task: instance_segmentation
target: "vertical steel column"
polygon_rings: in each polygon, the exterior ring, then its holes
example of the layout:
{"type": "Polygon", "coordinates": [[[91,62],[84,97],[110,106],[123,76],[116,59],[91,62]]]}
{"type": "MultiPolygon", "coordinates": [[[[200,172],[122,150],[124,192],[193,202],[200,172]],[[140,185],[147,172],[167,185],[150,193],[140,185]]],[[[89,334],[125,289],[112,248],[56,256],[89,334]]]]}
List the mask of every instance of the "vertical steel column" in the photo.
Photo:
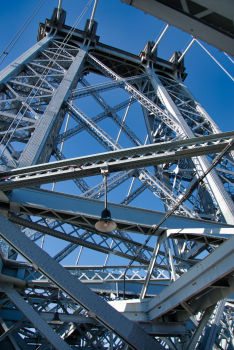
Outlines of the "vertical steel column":
{"type": "MultiPolygon", "coordinates": [[[[201,104],[191,92],[184,84],[180,84],[182,91],[184,90],[185,93],[190,97],[194,104],[198,112],[208,121],[211,126],[212,130],[214,134],[223,132],[210,116],[201,104]]],[[[233,162],[234,158],[234,151],[231,151],[230,154],[233,162]]]]}
{"type": "Polygon", "coordinates": [[[155,245],[149,265],[147,273],[144,284],[143,285],[140,296],[140,299],[144,299],[146,294],[147,290],[150,280],[153,270],[157,257],[161,244],[165,241],[166,237],[163,233],[161,236],[159,236],[155,245]]]}
{"type": "Polygon", "coordinates": [[[173,258],[170,244],[170,240],[168,238],[167,240],[168,248],[169,258],[171,269],[171,273],[173,281],[175,281],[177,279],[176,274],[176,272],[173,258]]]}
{"type": "Polygon", "coordinates": [[[78,279],[49,256],[46,252],[42,250],[22,233],[19,229],[0,214],[0,236],[27,260],[33,264],[34,268],[40,272],[45,276],[60,289],[81,306],[92,313],[96,319],[106,327],[111,330],[116,334],[134,349],[145,350],[152,350],[163,349],[161,345],[157,343],[157,341],[144,332],[140,326],[131,322],[124,316],[113,308],[78,279]]]}
{"type": "Polygon", "coordinates": [[[219,330],[220,323],[223,313],[225,307],[226,299],[222,299],[218,304],[217,307],[215,314],[214,322],[212,324],[206,344],[204,350],[207,350],[212,349],[214,343],[218,332],[219,330]]]}
{"type": "MultiPolygon", "coordinates": [[[[208,190],[212,197],[215,201],[215,203],[219,208],[225,221],[230,224],[234,224],[234,204],[232,200],[228,194],[215,169],[213,169],[204,181],[208,190]]],[[[167,109],[180,123],[186,137],[193,138],[194,134],[187,124],[177,107],[172,100],[166,89],[162,84],[160,80],[153,70],[154,69],[148,68],[147,70],[151,75],[150,79],[155,91],[167,109]]],[[[205,156],[199,156],[201,157],[196,157],[194,163],[199,175],[200,175],[206,171],[210,164],[209,159],[205,156]]]]}
{"type": "MultiPolygon", "coordinates": [[[[23,70],[26,65],[33,60],[39,55],[41,51],[47,49],[52,41],[53,37],[52,35],[48,35],[37,43],[23,54],[15,60],[4,69],[0,72],[0,92],[4,89],[5,84],[6,84],[14,77],[20,74],[23,70]]],[[[8,162],[7,166],[11,166],[14,167],[16,162],[12,159],[10,154],[3,144],[0,147],[0,155],[4,149],[7,153],[8,162]]],[[[0,240],[0,244],[4,254],[8,259],[8,248],[5,243],[0,240]]],[[[28,118],[24,118],[28,120],[26,121],[36,122],[36,120],[28,118]]],[[[15,114],[16,121],[18,121],[17,117],[15,114]]],[[[14,255],[13,253],[12,259],[14,255]]],[[[14,115],[11,116],[14,117],[14,115]]]]}
{"type": "Polygon", "coordinates": [[[49,44],[53,37],[49,35],[48,35],[32,47],[19,57],[10,64],[4,69],[1,71],[0,75],[0,86],[2,85],[1,84],[7,82],[11,77],[16,75],[20,73],[22,70],[25,64],[26,64],[32,60],[37,56],[39,52],[46,48],[49,44]]]}
{"type": "Polygon", "coordinates": [[[82,71],[84,60],[86,53],[84,50],[80,50],[74,60],[57,90],[55,91],[54,95],[47,108],[40,120],[34,132],[21,156],[19,162],[19,167],[24,167],[36,164],[43,161],[47,161],[50,159],[42,159],[43,152],[47,144],[52,131],[64,103],[68,99],[71,89],[74,85],[82,71]]]}
{"type": "Polygon", "coordinates": [[[220,128],[218,126],[206,111],[199,101],[196,98],[187,87],[187,86],[180,82],[180,85],[181,89],[185,91],[188,96],[190,96],[191,100],[193,101],[195,105],[197,110],[209,121],[212,127],[213,131],[213,133],[220,133],[222,132],[220,128]]]}

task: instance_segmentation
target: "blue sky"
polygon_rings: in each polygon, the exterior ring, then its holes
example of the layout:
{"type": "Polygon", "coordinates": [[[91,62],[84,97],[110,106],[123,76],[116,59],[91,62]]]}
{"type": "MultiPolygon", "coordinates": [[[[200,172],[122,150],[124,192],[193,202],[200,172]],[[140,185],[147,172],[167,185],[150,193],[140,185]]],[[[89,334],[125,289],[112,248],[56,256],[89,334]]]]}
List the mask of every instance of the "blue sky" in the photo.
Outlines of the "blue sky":
{"type": "MultiPolygon", "coordinates": [[[[185,57],[185,65],[188,76],[184,82],[214,120],[223,131],[234,130],[233,105],[234,83],[217,65],[198,44],[195,42],[185,57]]],[[[118,0],[99,0],[95,19],[98,23],[97,33],[100,37],[100,42],[137,54],[143,49],[147,41],[156,40],[165,26],[165,23],[132,7],[122,3],[118,0]]],[[[40,1],[24,0],[19,1],[9,0],[1,3],[0,26],[1,37],[0,52],[4,49],[40,1]]],[[[46,18],[50,18],[54,8],[58,5],[58,0],[47,0],[0,67],[1,70],[36,42],[39,22],[44,22],[46,18]]],[[[190,35],[170,26],[158,49],[158,56],[168,60],[175,51],[181,51],[185,49],[191,39],[190,35]]],[[[66,24],[72,26],[87,3],[87,0],[63,0],[63,7],[67,12],[66,24]]],[[[207,44],[202,43],[228,71],[234,77],[234,64],[222,53],[207,44]]],[[[74,157],[79,155],[75,152],[78,148],[82,154],[93,153],[88,148],[82,149],[83,140],[81,135],[76,150],[69,141],[65,149],[67,156],[74,157]]],[[[162,203],[152,206],[145,192],[139,201],[133,204],[157,210],[163,210],[162,203]]],[[[78,29],[83,29],[87,18],[90,18],[93,2],[78,25],[78,29]]],[[[114,196],[117,202],[123,199],[129,184],[125,183],[121,193],[115,192],[114,196]]],[[[137,129],[135,120],[130,116],[127,123],[136,133],[141,126],[138,120],[137,129]]],[[[92,138],[86,134],[85,138],[86,144],[92,145],[92,138]]],[[[63,183],[56,184],[56,190],[63,191],[63,183]]],[[[70,183],[70,188],[67,192],[74,193],[74,185],[70,183]]],[[[89,116],[88,103],[83,109],[89,116]]],[[[137,115],[137,108],[134,104],[133,110],[137,115]]],[[[95,148],[95,153],[102,151],[95,148]]],[[[142,133],[142,141],[144,141],[144,133],[142,133]]],[[[114,197],[111,192],[110,201],[114,197]]],[[[122,111],[119,116],[124,116],[122,111]]]]}
{"type": "MultiPolygon", "coordinates": [[[[186,71],[188,76],[185,82],[191,91],[201,103],[223,131],[234,130],[233,107],[233,103],[234,83],[217,65],[197,43],[194,43],[192,47],[187,54],[185,60],[186,71]]],[[[150,40],[155,40],[165,25],[163,22],[132,7],[121,3],[120,0],[99,0],[95,19],[98,23],[98,29],[97,34],[100,35],[100,41],[105,43],[122,49],[137,54],[142,50],[146,42],[150,40]]],[[[15,34],[40,1],[23,0],[19,1],[9,0],[1,4],[0,26],[1,34],[0,51],[2,52],[15,34]]],[[[44,22],[45,18],[49,18],[52,14],[53,8],[57,6],[59,0],[47,0],[15,46],[8,57],[0,67],[3,68],[36,42],[38,26],[39,21],[44,22]]],[[[168,60],[174,51],[182,51],[190,39],[190,35],[170,26],[159,47],[157,55],[168,60]]],[[[75,22],[81,12],[87,3],[87,0],[63,0],[63,7],[67,12],[66,24],[71,25],[75,22]]],[[[209,45],[203,44],[228,71],[234,77],[234,65],[225,55],[209,45]]],[[[85,20],[91,16],[92,4],[79,24],[78,28],[83,29],[85,24],[85,20]]]]}

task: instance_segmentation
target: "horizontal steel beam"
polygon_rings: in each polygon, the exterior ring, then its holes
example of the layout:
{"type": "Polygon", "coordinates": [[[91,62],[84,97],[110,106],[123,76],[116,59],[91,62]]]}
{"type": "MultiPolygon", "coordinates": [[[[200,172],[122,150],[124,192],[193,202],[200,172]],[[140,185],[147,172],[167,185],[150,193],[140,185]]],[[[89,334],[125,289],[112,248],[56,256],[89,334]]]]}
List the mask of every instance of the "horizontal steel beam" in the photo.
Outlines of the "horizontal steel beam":
{"type": "Polygon", "coordinates": [[[71,91],[70,99],[76,99],[84,97],[90,95],[94,93],[98,93],[102,92],[121,87],[123,87],[126,81],[133,84],[139,83],[145,80],[149,77],[148,73],[128,78],[119,80],[120,81],[114,81],[96,84],[82,88],[75,89],[71,91]]]}
{"type": "MultiPolygon", "coordinates": [[[[37,224],[19,217],[11,215],[10,217],[10,221],[17,224],[30,228],[49,235],[69,242],[75,243],[84,247],[94,250],[98,251],[105,254],[113,254],[128,259],[132,260],[132,255],[124,253],[120,251],[115,250],[111,248],[96,244],[87,240],[72,236],[56,230],[51,229],[45,226],[37,224]]],[[[143,259],[139,257],[137,261],[146,265],[148,261],[143,259]]],[[[167,270],[167,268],[168,267],[155,264],[155,266],[163,269],[167,270]]]]}
{"type": "Polygon", "coordinates": [[[191,0],[174,2],[169,0],[165,1],[159,0],[119,0],[122,2],[141,10],[145,13],[147,13],[196,37],[219,49],[233,56],[234,56],[233,34],[233,18],[232,14],[234,9],[233,2],[229,0],[223,0],[222,4],[217,0],[191,0]],[[200,5],[193,4],[197,2],[200,5]],[[226,28],[232,28],[231,30],[226,28]]]}
{"type": "MultiPolygon", "coordinates": [[[[166,335],[170,336],[175,335],[173,336],[189,333],[185,324],[171,323],[140,323],[141,327],[148,333],[156,335],[166,335]]],[[[77,315],[72,315],[70,314],[68,315],[60,313],[59,316],[61,322],[70,322],[86,324],[98,324],[98,323],[94,318],[90,317],[83,316],[77,315]]],[[[54,313],[46,312],[47,313],[44,312],[40,314],[41,318],[48,322],[49,322],[53,319],[54,313]]],[[[133,320],[133,321],[137,322],[137,319],[133,320]]]]}
{"type": "MultiPolygon", "coordinates": [[[[15,215],[10,215],[9,220],[14,223],[22,226],[27,227],[60,239],[77,244],[78,245],[106,254],[111,254],[125,258],[131,260],[133,256],[130,254],[125,253],[121,251],[98,244],[89,241],[81,238],[72,236],[56,230],[50,228],[19,217],[15,215]]],[[[195,233],[190,237],[188,234],[188,240],[192,240],[196,237],[196,242],[199,236],[201,242],[209,241],[213,243],[219,244],[223,243],[225,238],[221,237],[214,237],[210,236],[206,237],[207,236],[200,237],[201,235],[197,234],[197,238],[195,233]]],[[[103,233],[100,235],[112,237],[112,239],[122,241],[121,236],[117,236],[113,234],[107,234],[103,233]]],[[[162,270],[168,270],[166,265],[154,263],[154,268],[158,268],[162,270]]],[[[174,257],[174,259],[187,263],[190,265],[194,265],[195,262],[180,258],[174,257]]],[[[139,256],[136,259],[139,263],[148,264],[149,260],[143,258],[139,256]]],[[[141,243],[131,241],[131,244],[137,247],[141,247],[141,243]]],[[[145,247],[144,249],[152,252],[153,248],[149,247],[145,247]]],[[[179,276],[181,274],[181,270],[176,270],[176,272],[179,276]]],[[[164,256],[165,256],[165,252],[161,252],[164,256]]],[[[101,234],[98,231],[97,234],[101,234]]]]}
{"type": "MultiPolygon", "coordinates": [[[[158,323],[160,322],[153,323],[145,322],[141,322],[140,325],[146,332],[150,334],[161,335],[168,335],[168,336],[172,335],[177,336],[181,334],[187,334],[188,330],[186,324],[172,323],[158,323]]],[[[71,314],[67,315],[61,312],[59,315],[61,322],[70,322],[95,325],[99,323],[94,319],[96,318],[84,316],[71,314]]],[[[22,318],[22,314],[18,310],[14,309],[8,309],[0,309],[0,315],[4,320],[17,322],[22,318]]],[[[55,313],[47,312],[40,313],[40,317],[44,320],[49,323],[52,319],[55,313]]],[[[137,322],[137,319],[133,320],[133,321],[137,322]]]]}
{"type": "Polygon", "coordinates": [[[11,190],[15,188],[19,188],[32,186],[36,186],[47,183],[69,180],[81,177],[92,176],[101,174],[101,166],[108,166],[109,172],[114,172],[145,167],[174,161],[180,159],[208,154],[221,152],[230,140],[234,138],[234,131],[188,139],[172,142],[168,142],[143,146],[93,155],[37,165],[24,168],[20,168],[1,173],[0,190],[11,190]]]}
{"type": "Polygon", "coordinates": [[[233,228],[229,228],[213,229],[209,228],[211,229],[182,229],[176,230],[178,229],[167,230],[167,234],[170,238],[196,242],[200,243],[216,245],[219,245],[223,243],[228,239],[234,234],[234,230],[233,228]]]}
{"type": "MultiPolygon", "coordinates": [[[[96,222],[99,218],[104,206],[104,202],[97,200],[55,192],[37,189],[16,189],[10,195],[10,202],[0,202],[1,208],[11,212],[42,217],[51,218],[69,223],[76,226],[89,227],[93,229],[96,222]]],[[[165,216],[166,213],[112,203],[108,203],[108,207],[112,214],[112,219],[116,221],[119,230],[144,234],[148,234],[149,230],[165,216]]],[[[191,218],[178,215],[172,215],[166,220],[167,229],[199,228],[212,229],[216,228],[220,229],[226,227],[234,227],[227,224],[195,218],[191,218]]],[[[165,228],[161,228],[157,232],[159,235],[165,228]]]]}
{"type": "Polygon", "coordinates": [[[234,269],[234,265],[229,263],[234,260],[234,235],[232,237],[209,255],[190,269],[178,279],[167,287],[160,293],[152,299],[140,300],[138,299],[115,301],[109,303],[131,320],[132,320],[137,313],[138,321],[145,322],[149,320],[152,322],[180,322],[190,317],[192,312],[194,315],[203,310],[207,309],[212,305],[234,293],[234,277],[232,277],[234,269]],[[190,309],[190,313],[186,310],[190,309]]]}
{"type": "MultiPolygon", "coordinates": [[[[94,318],[90,317],[82,316],[78,315],[66,314],[61,314],[63,313],[59,314],[59,319],[60,317],[61,322],[70,322],[86,324],[86,323],[91,324],[98,324],[98,323],[94,318]]],[[[40,314],[41,318],[50,323],[54,316],[54,313],[46,312],[44,312],[40,314]]]]}
{"type": "MultiPolygon", "coordinates": [[[[96,244],[78,237],[76,237],[64,233],[36,223],[15,215],[9,214],[8,219],[12,222],[24,226],[42,233],[44,233],[75,244],[84,246],[91,249],[98,250],[109,255],[110,253],[128,258],[131,258],[131,256],[119,251],[115,251],[114,249],[100,246],[96,244]]],[[[203,230],[169,230],[171,231],[175,231],[175,238],[182,237],[179,239],[184,239],[188,236],[187,241],[192,240],[197,241],[199,238],[203,243],[207,243],[206,238],[212,244],[221,244],[226,240],[232,229],[227,228],[223,230],[228,233],[225,235],[214,236],[206,234],[201,234],[197,232],[203,230]],[[186,232],[179,232],[184,231],[186,232]]],[[[141,247],[142,243],[137,242],[127,238],[121,235],[117,235],[109,232],[107,233],[101,233],[96,231],[96,229],[90,230],[90,231],[103,236],[111,238],[114,240],[123,242],[135,247],[141,247]]],[[[193,265],[198,261],[190,259],[188,260],[180,257],[174,256],[172,257],[179,262],[183,262],[190,265],[193,265]]],[[[144,249],[149,252],[153,252],[153,248],[149,246],[145,246],[144,249]]],[[[159,250],[159,254],[165,256],[165,252],[159,250]]],[[[218,233],[222,230],[212,229],[218,233]]],[[[79,267],[74,265],[73,269],[77,269],[79,267]]],[[[139,259],[141,262],[145,259],[139,259]]],[[[205,231],[213,231],[208,229],[205,231]]],[[[174,237],[173,232],[171,235],[174,237]]],[[[100,269],[100,266],[97,268],[100,269]]]]}
{"type": "MultiPolygon", "coordinates": [[[[34,128],[38,124],[38,120],[24,116],[19,115],[17,114],[13,114],[8,112],[2,111],[0,111],[0,120],[4,122],[6,120],[9,118],[12,120],[13,119],[17,122],[28,123],[28,124],[33,126],[34,128]]],[[[5,100],[0,101],[4,103],[9,102],[6,100],[5,100]]]]}
{"type": "Polygon", "coordinates": [[[86,285],[79,281],[76,277],[72,275],[57,262],[52,259],[49,255],[29,239],[15,226],[0,214],[0,236],[18,252],[23,258],[32,263],[35,268],[59,288],[68,296],[89,312],[91,312],[93,317],[107,328],[111,330],[128,344],[132,348],[136,350],[142,350],[146,349],[151,350],[163,349],[161,345],[154,339],[144,332],[142,328],[127,319],[113,308],[103,299],[90,290],[86,285]]]}
{"type": "MultiPolygon", "coordinates": [[[[86,272],[82,269],[77,271],[71,267],[67,266],[62,266],[68,271],[75,276],[84,284],[97,293],[101,292],[118,294],[116,288],[118,288],[119,295],[123,295],[123,274],[125,267],[122,270],[118,275],[112,276],[110,272],[103,274],[95,271],[91,274],[88,267],[86,272]]],[[[42,278],[42,275],[33,269],[33,274],[25,276],[28,279],[23,279],[12,277],[9,274],[15,274],[16,270],[14,268],[8,270],[9,275],[2,273],[0,276],[0,283],[10,283],[16,288],[34,288],[44,290],[49,288],[50,290],[56,288],[47,278],[42,278]]],[[[144,278],[132,278],[132,275],[127,275],[125,283],[126,287],[125,291],[126,295],[136,296],[140,295],[141,289],[144,282],[144,278]]],[[[171,283],[169,278],[156,278],[151,280],[147,292],[147,296],[153,296],[158,294],[171,283]]],[[[135,270],[140,270],[145,273],[144,269],[149,267],[145,265],[141,265],[135,270]],[[144,266],[143,270],[140,267],[144,266]]],[[[0,312],[0,314],[4,319],[8,319],[6,315],[0,312]]],[[[32,271],[32,267],[28,266],[28,271],[32,271]]]]}
{"type": "Polygon", "coordinates": [[[185,335],[189,333],[188,329],[185,324],[181,323],[176,323],[170,322],[172,323],[160,322],[151,323],[149,322],[140,322],[139,325],[149,334],[151,334],[157,336],[166,336],[171,337],[175,336],[175,337],[180,335],[185,334],[185,335]]]}
{"type": "MultiPolygon", "coordinates": [[[[234,269],[234,265],[229,263],[234,260],[234,236],[233,236],[204,259],[193,267],[172,284],[169,286],[161,293],[150,301],[149,300],[147,310],[150,320],[152,321],[169,312],[176,309],[181,303],[185,301],[188,303],[191,298],[196,299],[196,304],[199,304],[199,299],[195,297],[204,292],[208,287],[215,288],[215,284],[218,285],[218,281],[231,274],[233,274],[234,269]]],[[[229,290],[230,296],[233,292],[233,285],[229,290]]],[[[201,310],[197,309],[193,311],[196,313],[201,310]]]]}

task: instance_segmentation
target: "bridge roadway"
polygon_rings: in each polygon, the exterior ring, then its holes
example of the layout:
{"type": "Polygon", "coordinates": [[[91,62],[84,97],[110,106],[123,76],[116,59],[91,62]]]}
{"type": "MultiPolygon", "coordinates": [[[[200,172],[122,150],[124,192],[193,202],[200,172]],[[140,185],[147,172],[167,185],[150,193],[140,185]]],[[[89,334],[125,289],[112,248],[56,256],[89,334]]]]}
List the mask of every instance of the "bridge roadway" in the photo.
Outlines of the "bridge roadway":
{"type": "Polygon", "coordinates": [[[191,316],[196,314],[200,311],[205,310],[219,301],[228,297],[234,293],[234,279],[233,274],[234,268],[234,264],[229,262],[234,260],[234,235],[204,259],[195,265],[173,283],[167,287],[155,297],[151,299],[119,301],[111,301],[110,304],[131,320],[136,320],[136,315],[139,322],[180,322],[191,316]]]}
{"type": "Polygon", "coordinates": [[[123,3],[125,3],[153,16],[190,34],[196,38],[199,38],[222,51],[234,56],[234,47],[233,43],[234,35],[234,28],[233,24],[234,16],[234,4],[232,0],[183,0],[179,1],[169,0],[119,0],[123,3]]]}
{"type": "MultiPolygon", "coordinates": [[[[234,228],[225,228],[219,229],[204,230],[198,229],[168,230],[168,234],[186,236],[193,235],[194,239],[208,237],[213,237],[217,239],[219,235],[223,242],[219,247],[204,259],[196,264],[173,283],[167,286],[165,283],[158,281],[160,285],[164,283],[164,288],[161,292],[155,284],[158,294],[154,297],[145,299],[119,300],[115,300],[107,303],[122,314],[133,323],[137,323],[149,334],[185,334],[187,330],[184,324],[179,324],[191,316],[209,308],[220,300],[231,296],[234,292],[234,279],[233,275],[234,265],[229,263],[234,260],[234,237],[232,234],[234,228]],[[174,327],[174,333],[172,331],[172,324],[174,327]]],[[[6,290],[12,298],[16,297],[20,301],[19,295],[11,295],[11,285],[13,284],[22,288],[26,281],[19,278],[15,278],[4,274],[4,262],[1,261],[1,266],[3,272],[0,276],[0,286],[2,290],[6,290]]],[[[21,245],[17,250],[31,262],[33,267],[39,269],[36,273],[41,272],[45,268],[44,273],[47,277],[51,276],[51,269],[45,266],[42,269],[37,263],[38,257],[36,253],[40,249],[36,247],[34,259],[30,258],[30,242],[29,246],[21,245]]],[[[13,244],[19,241],[18,233],[15,237],[11,234],[5,233],[4,228],[3,224],[0,235],[13,244]]],[[[15,322],[20,316],[19,311],[14,310],[8,313],[8,317],[13,318],[15,322]]],[[[86,322],[95,324],[101,320],[92,312],[93,316],[86,320],[86,322]]],[[[41,313],[42,320],[50,321],[52,314],[48,313],[41,313]]],[[[28,266],[26,263],[13,262],[21,269],[28,266]]],[[[32,284],[38,285],[36,280],[27,282],[28,288],[32,284]]],[[[23,234],[21,238],[24,242],[29,241],[23,234]]],[[[43,284],[43,280],[39,279],[38,286],[43,284]]],[[[53,282],[57,284],[59,283],[56,278],[53,282]]],[[[2,216],[1,221],[7,222],[2,216]]],[[[76,316],[68,316],[73,317],[76,322],[76,316]]],[[[53,261],[53,266],[58,264],[53,261]]],[[[64,316],[64,322],[66,322],[66,316],[64,316]]],[[[4,309],[0,314],[4,313],[4,309]]],[[[7,268],[9,271],[10,265],[7,268]]],[[[66,269],[70,270],[69,266],[66,269]]]]}

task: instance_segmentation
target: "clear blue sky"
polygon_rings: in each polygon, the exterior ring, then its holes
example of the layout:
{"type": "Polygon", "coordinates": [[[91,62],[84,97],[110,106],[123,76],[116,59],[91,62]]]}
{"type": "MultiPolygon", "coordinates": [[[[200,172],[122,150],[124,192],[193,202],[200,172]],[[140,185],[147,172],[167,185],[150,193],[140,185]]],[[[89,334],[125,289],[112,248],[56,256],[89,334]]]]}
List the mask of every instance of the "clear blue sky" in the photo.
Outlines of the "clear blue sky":
{"type": "MultiPolygon", "coordinates": [[[[184,82],[223,131],[234,130],[233,105],[234,83],[201,48],[198,44],[194,44],[185,57],[185,65],[188,76],[184,82]]],[[[100,42],[137,54],[143,49],[146,42],[157,38],[164,27],[165,23],[130,6],[123,4],[118,0],[99,0],[95,19],[98,23],[97,33],[100,37],[100,42]]],[[[40,1],[29,0],[9,0],[1,3],[0,28],[1,35],[0,52],[4,50],[6,46],[40,1]]],[[[15,46],[0,68],[2,69],[36,42],[39,21],[44,22],[46,18],[50,18],[54,7],[58,5],[58,0],[47,0],[41,9],[15,46]]],[[[165,59],[169,59],[174,51],[182,51],[191,39],[189,35],[171,26],[159,46],[158,55],[165,59]]],[[[87,3],[87,0],[63,0],[63,7],[67,12],[66,24],[72,26],[87,3]]],[[[225,55],[214,48],[204,43],[204,45],[227,70],[234,77],[234,65],[225,55]]],[[[77,27],[83,29],[87,18],[91,18],[92,4],[77,27]]],[[[148,200],[147,194],[144,194],[142,199],[132,205],[141,205],[143,199],[153,209],[162,210],[162,205],[152,207],[148,200]]],[[[124,194],[127,190],[127,185],[124,185],[119,201],[124,198],[124,194]]],[[[63,191],[63,184],[57,184],[56,189],[63,191]]],[[[69,157],[78,156],[72,149],[69,157]]],[[[87,149],[82,149],[83,154],[89,153],[87,149]]],[[[109,199],[114,201],[112,193],[109,199]]],[[[70,193],[74,193],[71,186],[70,193]]],[[[90,263],[84,259],[83,263],[90,263]]],[[[134,130],[134,121],[131,126],[134,130]]],[[[45,242],[50,242],[49,237],[45,242]]],[[[95,153],[101,151],[95,149],[95,153]]],[[[90,137],[90,144],[93,142],[90,137]]],[[[118,197],[118,192],[114,195],[118,197]]]]}
{"type": "MultiPolygon", "coordinates": [[[[187,70],[188,76],[185,82],[189,88],[206,109],[207,111],[218,124],[223,131],[234,130],[233,107],[233,103],[234,83],[200,47],[195,43],[186,55],[185,64],[187,70]]],[[[122,3],[118,0],[99,0],[98,6],[95,19],[98,23],[98,29],[97,34],[100,35],[100,41],[120,48],[127,51],[137,54],[141,51],[148,40],[155,40],[164,26],[163,22],[132,7],[122,3]]],[[[0,50],[1,52],[34,9],[40,1],[24,0],[8,0],[1,3],[0,28],[1,35],[0,50]]],[[[38,25],[39,21],[44,22],[45,18],[49,18],[52,14],[53,8],[57,6],[59,0],[47,0],[41,9],[13,49],[9,56],[0,67],[0,69],[10,62],[35,43],[37,35],[38,25]]],[[[158,53],[161,58],[169,59],[174,51],[182,50],[190,39],[189,35],[175,28],[170,27],[159,47],[158,53]]],[[[87,3],[87,0],[63,0],[63,7],[67,12],[67,17],[66,24],[73,25],[79,15],[87,3]]],[[[234,65],[225,55],[209,45],[204,44],[220,63],[234,76],[234,65]]],[[[84,29],[85,20],[91,16],[92,4],[78,26],[80,29],[84,29]]]]}

